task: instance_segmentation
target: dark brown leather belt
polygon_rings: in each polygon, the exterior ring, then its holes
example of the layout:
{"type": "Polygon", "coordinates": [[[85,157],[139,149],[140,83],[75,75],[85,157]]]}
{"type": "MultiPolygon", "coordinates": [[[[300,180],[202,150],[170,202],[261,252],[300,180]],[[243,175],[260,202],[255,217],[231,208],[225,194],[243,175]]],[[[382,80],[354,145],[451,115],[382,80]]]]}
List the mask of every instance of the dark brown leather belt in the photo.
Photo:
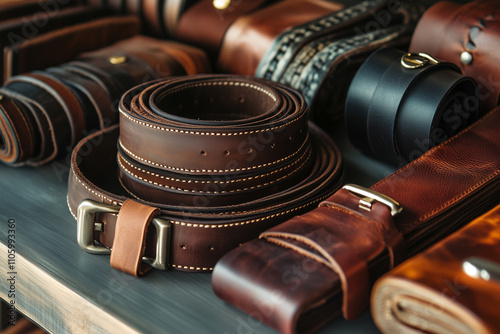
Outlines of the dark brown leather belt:
{"type": "Polygon", "coordinates": [[[303,213],[331,195],[342,183],[342,168],[340,154],[329,137],[307,120],[306,105],[300,94],[286,86],[263,80],[221,75],[176,78],[157,83],[138,86],[124,95],[120,105],[120,130],[116,127],[97,133],[82,140],[74,150],[69,184],[68,203],[71,211],[78,220],[79,243],[87,252],[112,253],[112,266],[138,276],[145,270],[140,259],[144,258],[155,267],[197,272],[210,271],[221,256],[244,242],[257,237],[259,233],[299,213],[303,213]],[[136,246],[141,256],[120,255],[124,238],[136,246]],[[133,258],[141,262],[121,266],[114,259],[133,258]],[[145,234],[151,220],[156,228],[145,234]],[[145,214],[131,219],[139,209],[145,214]],[[144,230],[136,227],[142,223],[144,230]],[[118,160],[119,178],[116,173],[118,160]],[[128,234],[128,228],[136,231],[128,234]]]}
{"type": "Polygon", "coordinates": [[[202,50],[175,42],[161,41],[139,35],[99,50],[81,54],[77,59],[45,70],[11,77],[0,90],[0,161],[15,166],[28,164],[36,166],[50,162],[77,144],[79,140],[96,129],[102,129],[118,122],[118,103],[124,92],[138,84],[161,77],[176,75],[204,73],[211,69],[206,55],[202,50]]]}
{"type": "Polygon", "coordinates": [[[260,239],[251,241],[230,252],[217,263],[212,276],[212,284],[216,295],[283,333],[313,332],[343,312],[345,318],[353,319],[362,314],[368,305],[371,285],[380,276],[409,256],[421,251],[499,203],[500,185],[500,135],[498,129],[500,122],[500,108],[497,108],[457,135],[428,151],[420,157],[368,189],[347,185],[321,204],[318,208],[270,229],[260,235],[260,239]]]}

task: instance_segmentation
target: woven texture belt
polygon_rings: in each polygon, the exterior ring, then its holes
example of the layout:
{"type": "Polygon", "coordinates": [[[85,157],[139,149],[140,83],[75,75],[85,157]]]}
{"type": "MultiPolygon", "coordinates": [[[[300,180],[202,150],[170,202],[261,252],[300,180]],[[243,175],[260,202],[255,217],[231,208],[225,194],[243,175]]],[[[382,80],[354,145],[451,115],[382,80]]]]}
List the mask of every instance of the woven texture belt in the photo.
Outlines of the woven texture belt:
{"type": "MultiPolygon", "coordinates": [[[[161,236],[161,229],[151,229],[144,238],[139,232],[130,238],[144,241],[145,249],[139,258],[155,258],[155,267],[168,267],[188,271],[210,271],[221,256],[244,242],[257,237],[260,232],[285,220],[294,215],[307,211],[332,194],[342,183],[342,168],[340,154],[329,137],[307,120],[306,105],[300,94],[286,86],[263,80],[221,75],[174,78],[163,82],[138,86],[124,95],[120,105],[120,129],[115,127],[88,137],[79,143],[73,153],[69,185],[68,202],[71,212],[77,217],[78,207],[88,199],[105,205],[113,208],[111,213],[100,212],[98,207],[78,212],[80,245],[92,252],[106,253],[115,248],[116,239],[127,233],[120,224],[125,220],[132,226],[143,220],[147,223],[157,216],[168,226],[170,236],[161,236]],[[129,220],[125,218],[131,210],[123,210],[116,216],[121,205],[131,197],[143,206],[160,209],[154,214],[147,210],[143,218],[129,220]],[[167,251],[171,253],[162,260],[157,258],[167,251]],[[94,233],[94,227],[101,231],[94,233]]],[[[134,269],[128,273],[139,275],[134,269]]]]}

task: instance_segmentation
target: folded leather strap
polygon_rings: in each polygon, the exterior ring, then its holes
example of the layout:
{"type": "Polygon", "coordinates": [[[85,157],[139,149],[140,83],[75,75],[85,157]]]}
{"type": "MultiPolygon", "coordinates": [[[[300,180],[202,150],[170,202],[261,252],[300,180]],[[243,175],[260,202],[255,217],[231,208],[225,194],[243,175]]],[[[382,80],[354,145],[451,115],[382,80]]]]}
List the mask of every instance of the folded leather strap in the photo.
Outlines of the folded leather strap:
{"type": "Polygon", "coordinates": [[[289,0],[285,1],[280,1],[248,14],[241,16],[235,20],[227,30],[222,43],[217,63],[218,71],[243,75],[254,75],[259,62],[272,45],[274,40],[287,28],[295,27],[328,15],[341,9],[343,5],[333,1],[313,0],[289,0]]]}
{"type": "Polygon", "coordinates": [[[174,42],[160,41],[142,36],[136,36],[99,50],[82,54],[74,61],[41,71],[26,74],[10,78],[0,93],[15,104],[8,103],[5,107],[1,136],[11,139],[5,141],[5,153],[0,156],[0,160],[14,166],[25,164],[38,165],[51,161],[60,153],[72,148],[82,138],[94,130],[102,129],[118,122],[118,102],[125,91],[139,84],[172,75],[181,75],[209,70],[207,55],[201,50],[174,42]]]}
{"type": "Polygon", "coordinates": [[[4,73],[5,79],[14,75],[61,64],[71,60],[81,53],[101,48],[123,39],[129,38],[140,33],[140,24],[138,19],[134,16],[124,16],[122,17],[111,17],[99,19],[89,22],[79,24],[44,34],[22,42],[12,47],[7,47],[4,51],[5,60],[4,69],[4,73]]]}
{"type": "Polygon", "coordinates": [[[414,159],[430,148],[450,137],[473,122],[478,118],[479,101],[475,95],[477,86],[474,80],[463,76],[454,64],[437,61],[427,55],[407,54],[396,49],[386,48],[375,52],[367,58],[354,77],[348,92],[345,111],[345,119],[349,138],[356,147],[381,159],[391,163],[405,163],[414,159]]]}
{"type": "MultiPolygon", "coordinates": [[[[37,12],[29,16],[25,12],[23,17],[10,18],[0,22],[0,48],[2,51],[6,47],[12,47],[24,41],[45,33],[71,25],[80,23],[101,17],[106,12],[99,8],[87,6],[78,6],[60,10],[58,9],[54,12],[37,12]]],[[[3,64],[0,68],[0,82],[3,83],[4,53],[0,51],[0,64],[3,64]]],[[[44,67],[39,67],[31,69],[41,69],[44,67]]],[[[39,11],[43,8],[38,7],[39,11]]]]}
{"type": "Polygon", "coordinates": [[[296,217],[261,234],[260,239],[251,241],[230,252],[217,263],[212,276],[213,289],[217,296],[283,333],[313,332],[338,315],[342,308],[345,318],[352,319],[362,313],[369,303],[369,285],[403,259],[424,249],[497,204],[500,193],[500,133],[497,128],[500,121],[499,107],[463,131],[377,183],[368,190],[350,186],[340,190],[316,209],[296,217]],[[405,239],[402,245],[399,233],[405,239]]]}
{"type": "MultiPolygon", "coordinates": [[[[89,136],[80,142],[73,152],[68,194],[69,209],[78,219],[79,233],[80,245],[88,251],[110,253],[116,236],[117,215],[128,215],[119,208],[129,198],[162,211],[153,221],[155,228],[146,235],[145,258],[156,258],[155,267],[171,267],[182,271],[201,272],[210,271],[220,257],[240,244],[258,236],[260,232],[283,221],[298,212],[304,212],[332,194],[342,181],[342,167],[339,152],[329,137],[307,120],[304,101],[295,91],[278,84],[241,77],[214,75],[183,77],[137,87],[124,95],[120,107],[119,149],[117,153],[118,128],[114,128],[89,136]],[[93,232],[94,222],[99,222],[100,232],[93,232]],[[170,235],[163,235],[163,229],[170,229],[170,235]],[[117,177],[117,156],[120,173],[117,177]],[[168,250],[170,255],[162,255],[168,250]]],[[[137,221],[143,225],[146,218],[137,221]]],[[[144,238],[139,233],[136,238],[144,238]]]]}
{"type": "Polygon", "coordinates": [[[109,106],[112,106],[112,102],[109,96],[102,86],[90,79],[59,67],[54,68],[50,68],[45,71],[45,75],[61,80],[72,92],[78,100],[82,107],[85,118],[85,128],[90,129],[101,129],[117,122],[117,113],[109,106]]]}
{"type": "Polygon", "coordinates": [[[406,48],[415,25],[423,12],[423,7],[412,4],[402,4],[396,9],[391,9],[392,13],[387,9],[371,14],[378,18],[384,18],[386,24],[378,29],[366,29],[369,25],[362,22],[354,28],[342,29],[330,35],[316,39],[303,46],[289,63],[279,81],[300,91],[310,107],[310,118],[322,124],[332,123],[343,116],[348,87],[362,62],[375,50],[383,46],[397,46],[406,48]]]}
{"type": "Polygon", "coordinates": [[[225,33],[229,26],[240,16],[253,11],[274,0],[248,0],[234,1],[234,5],[231,1],[226,1],[224,7],[215,7],[215,2],[212,0],[200,0],[189,8],[181,17],[178,23],[176,37],[178,40],[200,47],[205,50],[211,55],[217,55],[225,33]]]}
{"type": "Polygon", "coordinates": [[[427,10],[415,30],[410,47],[410,52],[425,52],[436,58],[454,63],[459,66],[463,73],[476,79],[480,86],[480,96],[485,108],[492,108],[499,103],[500,89],[500,71],[497,65],[500,61],[500,50],[497,42],[500,35],[500,5],[498,1],[492,0],[480,0],[461,5],[453,2],[443,1],[436,4],[427,10]]]}
{"type": "Polygon", "coordinates": [[[71,143],[76,144],[83,136],[82,132],[85,125],[83,112],[78,101],[71,91],[59,81],[39,73],[29,73],[25,75],[12,77],[2,89],[1,94],[11,99],[25,102],[33,105],[32,109],[21,108],[17,110],[22,118],[26,120],[29,125],[27,129],[11,123],[11,127],[22,136],[32,137],[40,145],[47,145],[49,149],[37,147],[33,149],[23,146],[23,142],[11,142],[11,151],[32,151],[34,156],[20,155],[15,159],[2,160],[7,163],[16,165],[36,157],[44,162],[47,157],[53,159],[57,152],[63,151],[65,146],[71,143]],[[39,150],[44,152],[43,157],[35,154],[39,150]],[[29,130],[28,134],[23,132],[29,130]],[[29,113],[34,110],[34,114],[29,113]]]}
{"type": "Polygon", "coordinates": [[[8,163],[18,160],[22,160],[32,155],[35,149],[35,139],[32,135],[32,124],[25,114],[26,113],[19,111],[23,106],[10,99],[6,98],[2,95],[0,102],[0,158],[8,163]]]}
{"type": "Polygon", "coordinates": [[[455,333],[459,334],[472,333],[497,333],[500,325],[498,314],[500,307],[500,205],[476,219],[460,230],[421,254],[404,263],[377,281],[373,290],[371,303],[373,317],[379,329],[385,333],[455,333]]]}

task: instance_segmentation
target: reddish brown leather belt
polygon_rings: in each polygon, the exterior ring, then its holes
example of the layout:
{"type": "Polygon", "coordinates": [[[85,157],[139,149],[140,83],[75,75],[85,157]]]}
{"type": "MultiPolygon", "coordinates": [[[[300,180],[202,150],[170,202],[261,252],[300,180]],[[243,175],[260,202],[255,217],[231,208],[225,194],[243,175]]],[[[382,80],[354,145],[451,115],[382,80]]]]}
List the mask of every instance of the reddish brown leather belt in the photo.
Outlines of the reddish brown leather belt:
{"type": "Polygon", "coordinates": [[[449,1],[440,1],[428,9],[422,17],[415,29],[409,49],[410,52],[425,52],[440,60],[446,61],[456,64],[464,74],[477,80],[479,87],[477,94],[481,101],[482,108],[491,109],[500,103],[500,71],[497,65],[500,60],[500,54],[498,46],[498,39],[500,35],[500,3],[495,0],[479,0],[461,4],[449,1]],[[428,38],[432,34],[433,38],[428,38]]]}
{"type": "Polygon", "coordinates": [[[371,285],[376,279],[406,258],[424,249],[484,212],[498,204],[500,189],[500,136],[497,128],[500,123],[500,108],[497,108],[466,129],[442,144],[437,146],[368,189],[347,185],[310,212],[293,218],[262,233],[259,239],[253,240],[230,252],[217,263],[212,276],[212,285],[217,296],[221,298],[283,333],[314,332],[343,311],[345,319],[353,319],[361,315],[368,305],[371,285]]]}
{"type": "Polygon", "coordinates": [[[174,42],[157,40],[139,35],[99,50],[81,54],[77,59],[45,70],[11,77],[0,90],[0,161],[15,166],[28,164],[36,166],[50,162],[77,144],[79,140],[96,129],[102,129],[116,123],[118,119],[117,105],[124,92],[140,83],[164,76],[204,73],[210,69],[207,56],[202,50],[174,42]]]}
{"type": "Polygon", "coordinates": [[[300,94],[286,86],[263,80],[221,75],[176,78],[157,83],[138,86],[124,95],[120,107],[120,130],[116,127],[97,133],[82,140],[74,150],[69,184],[68,203],[71,211],[78,220],[79,244],[91,253],[112,253],[111,266],[138,276],[147,268],[141,258],[161,269],[169,267],[186,271],[210,271],[221,256],[244,242],[257,237],[260,232],[312,207],[332,194],[342,183],[342,168],[340,154],[330,138],[307,120],[306,104],[300,94]],[[138,250],[131,256],[115,249],[127,251],[130,247],[138,250]],[[147,227],[151,220],[156,228],[146,233],[147,227]],[[137,258],[122,265],[123,258],[137,258]],[[144,213],[134,218],[138,209],[144,213]]]}

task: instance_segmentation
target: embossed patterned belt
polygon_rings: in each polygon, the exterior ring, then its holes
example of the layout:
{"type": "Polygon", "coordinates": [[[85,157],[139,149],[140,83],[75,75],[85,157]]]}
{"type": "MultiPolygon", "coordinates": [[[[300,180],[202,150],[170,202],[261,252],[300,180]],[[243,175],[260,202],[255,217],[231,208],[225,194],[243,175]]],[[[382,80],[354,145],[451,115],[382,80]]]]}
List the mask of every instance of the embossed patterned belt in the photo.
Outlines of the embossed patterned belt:
{"type": "Polygon", "coordinates": [[[178,77],[157,83],[138,86],[123,95],[120,106],[120,125],[87,137],[78,144],[73,153],[67,204],[78,221],[78,239],[81,246],[91,253],[111,253],[111,266],[137,276],[149,268],[145,262],[162,269],[171,268],[196,272],[210,271],[221,256],[244,242],[257,237],[264,230],[313,207],[333,193],[342,183],[342,166],[339,152],[329,137],[307,120],[305,101],[295,90],[264,80],[222,75],[178,77]],[[151,220],[156,228],[147,230],[151,220]]]}

